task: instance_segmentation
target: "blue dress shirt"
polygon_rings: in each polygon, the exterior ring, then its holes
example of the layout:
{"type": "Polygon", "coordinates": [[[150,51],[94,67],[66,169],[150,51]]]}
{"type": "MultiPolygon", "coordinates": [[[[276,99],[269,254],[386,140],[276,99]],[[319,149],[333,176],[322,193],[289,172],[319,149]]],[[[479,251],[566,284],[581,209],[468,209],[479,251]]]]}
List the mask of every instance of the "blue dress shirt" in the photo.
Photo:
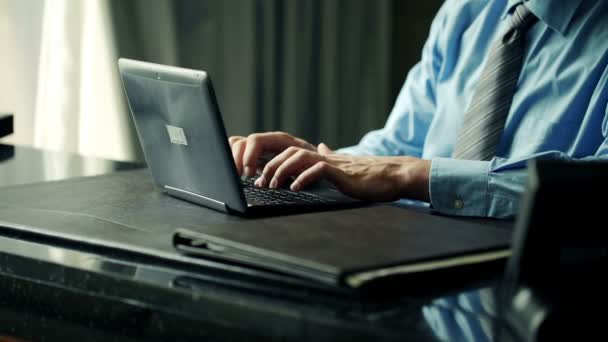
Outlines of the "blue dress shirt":
{"type": "Polygon", "coordinates": [[[430,195],[432,207],[440,212],[453,215],[499,217],[511,217],[518,211],[520,196],[526,184],[526,162],[531,158],[580,159],[608,159],[608,0],[530,0],[525,3],[540,20],[527,32],[524,64],[496,156],[491,161],[472,161],[451,159],[465,111],[472,98],[476,84],[493,43],[506,30],[513,8],[522,0],[446,0],[434,19],[420,62],[411,69],[384,128],[371,132],[364,136],[358,145],[342,149],[337,152],[358,155],[408,155],[431,160],[430,195]]]}

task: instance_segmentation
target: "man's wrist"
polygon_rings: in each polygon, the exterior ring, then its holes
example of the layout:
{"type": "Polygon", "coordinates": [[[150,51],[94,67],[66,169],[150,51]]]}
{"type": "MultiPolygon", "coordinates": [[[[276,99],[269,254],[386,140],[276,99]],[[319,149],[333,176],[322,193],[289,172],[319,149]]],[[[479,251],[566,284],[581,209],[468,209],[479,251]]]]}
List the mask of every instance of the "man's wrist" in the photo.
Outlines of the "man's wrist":
{"type": "Polygon", "coordinates": [[[428,202],[430,201],[429,188],[431,161],[429,160],[420,159],[416,162],[415,173],[415,177],[413,187],[417,188],[418,195],[416,199],[423,201],[428,202]]]}
{"type": "Polygon", "coordinates": [[[399,188],[400,190],[400,197],[414,199],[422,201],[429,202],[430,198],[429,191],[429,186],[431,165],[431,161],[429,160],[413,158],[409,158],[402,164],[404,172],[399,178],[400,182],[399,188]]]}

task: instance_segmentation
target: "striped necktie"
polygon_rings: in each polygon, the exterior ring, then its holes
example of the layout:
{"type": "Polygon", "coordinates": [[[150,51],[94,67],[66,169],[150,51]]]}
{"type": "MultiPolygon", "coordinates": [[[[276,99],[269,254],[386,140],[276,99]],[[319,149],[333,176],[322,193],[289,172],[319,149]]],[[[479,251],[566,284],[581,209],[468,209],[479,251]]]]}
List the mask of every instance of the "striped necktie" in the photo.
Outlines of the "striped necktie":
{"type": "Polygon", "coordinates": [[[503,131],[523,62],[525,37],[527,30],[538,20],[523,3],[516,6],[511,18],[511,24],[504,35],[493,46],[477,84],[472,100],[464,116],[464,121],[452,156],[457,159],[480,160],[489,160],[494,156],[503,131]]]}

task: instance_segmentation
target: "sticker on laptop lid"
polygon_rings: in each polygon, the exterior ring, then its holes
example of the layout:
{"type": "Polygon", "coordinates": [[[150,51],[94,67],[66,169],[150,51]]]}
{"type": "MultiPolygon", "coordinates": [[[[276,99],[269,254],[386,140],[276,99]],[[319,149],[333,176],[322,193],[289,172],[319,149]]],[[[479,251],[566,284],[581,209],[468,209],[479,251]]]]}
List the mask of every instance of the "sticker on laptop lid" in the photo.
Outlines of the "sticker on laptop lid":
{"type": "Polygon", "coordinates": [[[183,129],[179,127],[169,125],[165,125],[170,139],[171,143],[175,144],[184,145],[188,145],[185,133],[183,129]]]}

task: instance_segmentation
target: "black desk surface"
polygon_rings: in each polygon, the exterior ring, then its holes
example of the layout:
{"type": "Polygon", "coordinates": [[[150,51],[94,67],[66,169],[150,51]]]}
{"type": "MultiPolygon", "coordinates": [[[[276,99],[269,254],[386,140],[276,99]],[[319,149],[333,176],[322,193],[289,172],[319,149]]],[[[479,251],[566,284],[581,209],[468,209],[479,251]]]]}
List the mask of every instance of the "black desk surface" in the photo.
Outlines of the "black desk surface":
{"type": "MultiPolygon", "coordinates": [[[[288,291],[262,292],[216,284],[200,272],[152,262],[133,256],[113,254],[20,237],[0,235],[0,341],[3,336],[29,340],[120,340],[184,340],[208,338],[215,340],[241,340],[255,338],[277,340],[395,340],[407,341],[464,340],[486,341],[492,339],[495,310],[492,283],[473,281],[463,284],[462,279],[443,279],[436,283],[421,284],[421,290],[389,303],[370,303],[363,301],[321,297],[314,293],[292,293],[288,291]]],[[[0,186],[92,175],[139,167],[139,164],[120,163],[53,152],[45,152],[23,147],[0,145],[0,186]]]]}

